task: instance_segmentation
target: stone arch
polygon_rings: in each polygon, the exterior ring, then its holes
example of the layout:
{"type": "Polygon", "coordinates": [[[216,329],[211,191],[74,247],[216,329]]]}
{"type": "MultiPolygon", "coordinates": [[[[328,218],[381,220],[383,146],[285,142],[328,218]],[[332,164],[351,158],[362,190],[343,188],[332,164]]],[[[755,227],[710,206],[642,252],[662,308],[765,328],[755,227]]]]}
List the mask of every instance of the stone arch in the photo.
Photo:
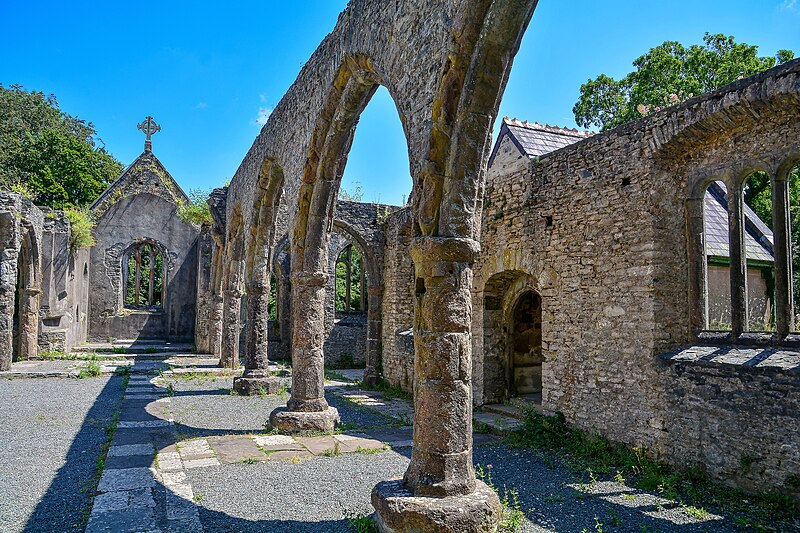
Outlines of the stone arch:
{"type": "MultiPolygon", "coordinates": [[[[416,269],[416,351],[414,449],[403,487],[380,484],[372,498],[385,529],[400,529],[404,513],[391,511],[387,497],[409,490],[417,496],[455,498],[481,490],[480,498],[469,499],[484,504],[490,491],[476,482],[472,465],[471,412],[471,350],[470,341],[472,265],[478,251],[476,215],[492,127],[513,59],[536,4],[535,0],[490,0],[425,3],[351,0],[331,34],[323,41],[269,119],[231,182],[232,200],[238,201],[252,194],[256,171],[264,153],[278,153],[286,164],[292,259],[292,293],[293,307],[292,396],[285,409],[276,410],[269,418],[274,428],[289,432],[332,429],[339,414],[325,402],[322,347],[329,233],[332,228],[336,194],[357,119],[379,83],[386,87],[396,104],[409,146],[416,240],[411,253],[416,269]]],[[[493,529],[500,507],[495,498],[477,514],[475,529],[493,529]]],[[[428,520],[420,529],[442,529],[433,516],[425,515],[428,520]]]]}
{"type": "Polygon", "coordinates": [[[250,216],[250,229],[246,248],[245,279],[247,294],[247,318],[245,328],[245,369],[242,377],[234,379],[234,389],[243,394],[250,394],[261,391],[276,392],[280,385],[278,380],[269,374],[269,306],[271,266],[276,229],[276,221],[284,183],[284,176],[282,168],[274,159],[265,158],[260,169],[256,195],[250,216]]]}
{"type": "Polygon", "coordinates": [[[345,235],[356,246],[364,256],[367,286],[366,294],[367,298],[367,327],[365,343],[365,364],[364,381],[372,385],[376,384],[381,375],[381,349],[383,289],[383,254],[384,236],[377,223],[368,227],[360,226],[348,220],[348,216],[344,209],[339,209],[333,224],[333,229],[345,235]]]}
{"type": "Polygon", "coordinates": [[[276,244],[273,256],[273,267],[274,279],[276,286],[276,319],[275,331],[280,347],[278,352],[282,358],[288,358],[291,353],[291,303],[291,283],[290,279],[291,269],[291,257],[289,251],[289,240],[288,235],[284,235],[276,244]]]}

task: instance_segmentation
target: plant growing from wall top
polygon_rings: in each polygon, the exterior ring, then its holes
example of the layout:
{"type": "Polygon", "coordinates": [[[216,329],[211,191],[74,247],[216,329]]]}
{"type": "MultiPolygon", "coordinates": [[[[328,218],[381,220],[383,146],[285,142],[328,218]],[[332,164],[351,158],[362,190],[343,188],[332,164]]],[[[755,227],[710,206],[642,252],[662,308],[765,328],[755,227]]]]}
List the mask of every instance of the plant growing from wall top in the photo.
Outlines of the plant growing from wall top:
{"type": "Polygon", "coordinates": [[[183,222],[209,226],[213,224],[213,221],[207,200],[211,191],[200,189],[193,189],[188,192],[189,202],[179,200],[177,213],[179,217],[183,222]]]}
{"type": "Polygon", "coordinates": [[[86,208],[68,208],[64,210],[65,216],[69,219],[71,227],[70,242],[70,248],[72,253],[83,247],[90,247],[96,244],[92,231],[95,225],[90,211],[86,208]]]}

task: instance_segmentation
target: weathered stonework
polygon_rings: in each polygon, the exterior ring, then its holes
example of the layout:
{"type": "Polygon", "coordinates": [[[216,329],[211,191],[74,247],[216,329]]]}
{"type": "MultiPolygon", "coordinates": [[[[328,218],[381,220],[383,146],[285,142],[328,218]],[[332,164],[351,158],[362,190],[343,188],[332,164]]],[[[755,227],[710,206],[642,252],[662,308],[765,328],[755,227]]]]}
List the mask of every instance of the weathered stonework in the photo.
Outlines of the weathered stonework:
{"type": "Polygon", "coordinates": [[[644,447],[651,453],[681,466],[698,459],[715,478],[750,489],[776,489],[797,493],[783,482],[796,471],[796,458],[778,443],[800,442],[796,423],[785,420],[785,413],[794,412],[792,397],[800,387],[796,374],[774,369],[780,379],[763,379],[759,370],[696,367],[694,362],[674,363],[668,369],[657,355],[694,341],[691,256],[698,245],[691,231],[690,203],[711,179],[726,179],[731,190],[755,168],[773,169],[789,161],[798,161],[800,126],[800,62],[796,61],[616,129],[586,139],[532,160],[501,144],[487,178],[483,207],[480,255],[475,264],[472,332],[475,358],[474,391],[477,404],[501,400],[497,385],[503,364],[492,349],[498,341],[500,322],[491,317],[499,298],[504,309],[513,303],[515,287],[522,283],[542,297],[543,408],[563,412],[570,422],[628,445],[644,447]],[[752,469],[746,480],[732,474],[746,448],[765,451],[759,461],[771,470],[752,469]],[[766,433],[775,445],[762,446],[766,433]],[[777,401],[779,408],[761,410],[777,401]]]}
{"type": "Polygon", "coordinates": [[[196,301],[199,227],[181,221],[176,214],[178,201],[188,202],[188,198],[152,152],[143,152],[92,206],[97,226],[93,231],[96,243],[91,252],[89,312],[89,339],[104,342],[110,339],[153,339],[190,340],[194,339],[196,301]],[[124,306],[123,271],[123,258],[130,247],[143,242],[149,242],[164,255],[164,306],[158,309],[129,309],[124,306]]]}
{"type": "Polygon", "coordinates": [[[39,314],[39,305],[41,293],[41,246],[44,222],[43,213],[31,201],[16,194],[0,191],[0,371],[10,370],[12,359],[26,359],[37,356],[38,350],[39,314]],[[19,309],[16,329],[14,325],[15,298],[19,291],[19,309]]]}

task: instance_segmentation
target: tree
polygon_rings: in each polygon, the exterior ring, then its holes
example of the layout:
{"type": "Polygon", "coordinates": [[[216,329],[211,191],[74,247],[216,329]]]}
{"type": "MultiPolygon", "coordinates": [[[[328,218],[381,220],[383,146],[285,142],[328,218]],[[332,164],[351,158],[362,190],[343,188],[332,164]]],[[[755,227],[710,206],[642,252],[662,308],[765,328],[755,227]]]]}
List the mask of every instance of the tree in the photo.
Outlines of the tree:
{"type": "Polygon", "coordinates": [[[780,50],[775,57],[758,57],[757,46],[735,42],[733,37],[723,35],[706,33],[703,39],[704,44],[685,47],[676,41],[668,41],[636,59],[633,64],[636,69],[618,81],[604,74],[582,85],[580,91],[580,97],[573,109],[577,125],[586,128],[595,126],[604,130],[621,125],[656,110],[709,91],[791,60],[795,56],[791,50],[780,50]]]}
{"type": "Polygon", "coordinates": [[[17,190],[32,198],[35,203],[59,209],[86,206],[95,200],[122,171],[124,167],[101,146],[97,146],[98,140],[93,125],[61,111],[55,96],[34,91],[28,92],[18,85],[13,85],[7,88],[0,84],[0,188],[17,190]]]}

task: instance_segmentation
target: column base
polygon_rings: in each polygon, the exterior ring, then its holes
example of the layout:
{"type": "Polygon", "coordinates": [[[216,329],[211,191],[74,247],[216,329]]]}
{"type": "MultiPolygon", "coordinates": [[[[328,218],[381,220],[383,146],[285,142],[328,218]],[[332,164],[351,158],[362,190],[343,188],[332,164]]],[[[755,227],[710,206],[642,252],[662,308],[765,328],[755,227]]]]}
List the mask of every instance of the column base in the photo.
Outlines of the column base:
{"type": "Polygon", "coordinates": [[[376,511],[374,518],[379,531],[383,533],[421,533],[425,532],[448,533],[480,533],[496,531],[502,515],[502,506],[498,497],[493,490],[480,480],[476,480],[476,490],[470,494],[453,496],[443,498],[417,497],[404,484],[402,480],[379,482],[372,491],[371,502],[376,511]]]}
{"type": "Polygon", "coordinates": [[[336,424],[340,422],[340,417],[337,409],[333,407],[329,407],[323,411],[312,411],[308,412],[292,411],[285,407],[281,407],[274,410],[270,415],[270,425],[281,433],[290,434],[299,434],[313,432],[320,432],[327,433],[332,432],[335,428],[336,424]]]}
{"type": "Polygon", "coordinates": [[[239,395],[246,396],[266,394],[274,394],[278,393],[281,387],[281,383],[280,379],[274,376],[264,375],[248,375],[246,372],[243,376],[234,378],[233,383],[233,388],[239,395]]]}

